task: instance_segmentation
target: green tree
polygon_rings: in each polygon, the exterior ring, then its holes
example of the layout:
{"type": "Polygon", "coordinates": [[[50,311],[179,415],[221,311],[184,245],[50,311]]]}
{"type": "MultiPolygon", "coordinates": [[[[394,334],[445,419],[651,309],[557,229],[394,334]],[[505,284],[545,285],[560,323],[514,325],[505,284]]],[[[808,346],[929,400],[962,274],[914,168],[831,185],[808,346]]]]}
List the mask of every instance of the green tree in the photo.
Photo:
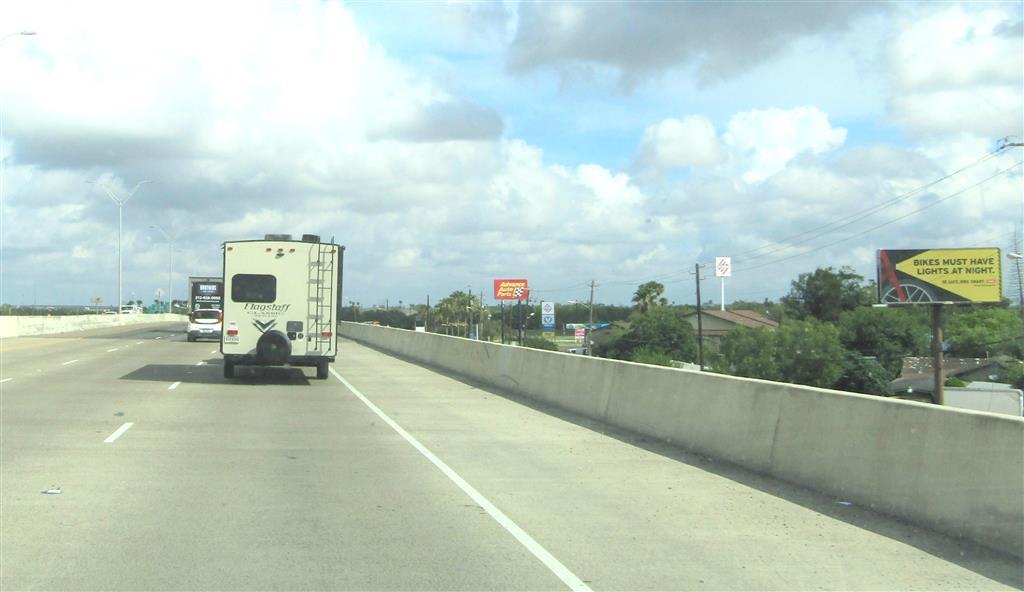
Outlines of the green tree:
{"type": "Polygon", "coordinates": [[[447,334],[464,335],[467,327],[468,307],[476,300],[472,296],[460,290],[452,293],[437,303],[436,308],[436,314],[440,331],[447,334]]]}
{"type": "Polygon", "coordinates": [[[558,347],[556,343],[547,339],[540,337],[531,337],[524,337],[523,346],[531,348],[552,351],[558,351],[558,347]]]}
{"type": "Polygon", "coordinates": [[[738,376],[779,381],[782,377],[777,357],[776,337],[775,332],[762,328],[737,327],[722,338],[719,350],[723,362],[722,367],[715,367],[720,371],[738,376]]]}
{"type": "Polygon", "coordinates": [[[1024,324],[1015,312],[1007,308],[983,307],[957,313],[950,318],[944,328],[944,336],[949,345],[949,354],[961,357],[988,357],[1001,354],[1019,356],[1024,339],[1024,324]]]}
{"type": "Polygon", "coordinates": [[[1002,378],[1001,382],[1009,383],[1013,388],[1020,389],[1024,389],[1024,363],[1017,361],[1007,363],[1002,373],[1002,378]]]}
{"type": "Polygon", "coordinates": [[[634,294],[632,301],[639,312],[643,313],[647,312],[656,306],[662,306],[668,303],[667,299],[662,296],[664,292],[664,285],[654,281],[649,281],[639,286],[634,294]]]}
{"type": "Polygon", "coordinates": [[[842,374],[832,387],[836,389],[858,393],[887,396],[892,394],[889,383],[890,379],[889,372],[876,360],[864,357],[854,351],[846,351],[842,366],[842,374]]]}
{"type": "Polygon", "coordinates": [[[801,321],[789,321],[782,325],[776,332],[779,366],[783,380],[794,383],[827,388],[832,387],[842,374],[843,368],[844,351],[840,343],[838,330],[834,325],[811,319],[801,321]]]}
{"type": "Polygon", "coordinates": [[[873,284],[863,284],[864,278],[848,267],[843,267],[838,272],[829,267],[818,269],[811,273],[804,273],[791,283],[790,293],[781,299],[787,316],[799,319],[813,318],[823,321],[836,322],[843,311],[866,305],[873,301],[873,284]]]}
{"type": "Polygon", "coordinates": [[[929,354],[931,329],[925,310],[908,307],[882,309],[865,307],[842,312],[839,321],[840,342],[845,349],[856,352],[862,356],[874,357],[886,371],[889,379],[895,378],[901,372],[902,360],[905,356],[920,356],[929,354]]]}
{"type": "Polygon", "coordinates": [[[630,361],[640,363],[671,367],[671,357],[664,352],[652,348],[648,346],[643,346],[631,352],[630,361]]]}
{"type": "Polygon", "coordinates": [[[627,331],[604,344],[601,351],[610,358],[630,360],[634,352],[642,348],[663,353],[672,359],[683,361],[694,361],[697,356],[695,332],[680,310],[665,306],[656,306],[645,313],[635,312],[630,318],[630,326],[627,331]]]}

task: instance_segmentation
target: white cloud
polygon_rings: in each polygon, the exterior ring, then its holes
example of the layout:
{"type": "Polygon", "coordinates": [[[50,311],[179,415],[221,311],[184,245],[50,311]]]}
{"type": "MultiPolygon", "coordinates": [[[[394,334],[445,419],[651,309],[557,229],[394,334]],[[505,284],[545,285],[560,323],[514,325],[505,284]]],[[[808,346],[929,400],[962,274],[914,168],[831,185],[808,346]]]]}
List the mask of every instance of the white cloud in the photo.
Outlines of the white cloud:
{"type": "Polygon", "coordinates": [[[824,2],[802,3],[711,3],[663,2],[641,3],[617,2],[585,3],[569,2],[520,3],[518,28],[509,52],[508,67],[516,73],[553,66],[564,76],[572,76],[582,69],[611,68],[619,73],[621,81],[628,87],[641,80],[675,68],[696,66],[697,77],[702,82],[716,82],[730,78],[778,54],[794,39],[845,30],[858,16],[883,9],[881,4],[824,2]]]}
{"type": "Polygon", "coordinates": [[[1021,17],[1018,5],[980,4],[976,6],[942,5],[922,16],[918,10],[905,15],[901,21],[902,28],[891,44],[889,54],[893,92],[890,104],[891,117],[914,134],[926,136],[971,133],[993,138],[1009,134],[1020,135],[1024,129],[1021,76],[1024,66],[1024,48],[1019,30],[1021,17]]]}
{"type": "MultiPolygon", "coordinates": [[[[743,9],[612,5],[560,4],[547,13],[532,4],[509,59],[530,58],[523,70],[579,64],[617,69],[624,78],[643,78],[655,94],[659,72],[700,79],[659,96],[568,92],[556,101],[532,83],[557,89],[556,76],[506,77],[495,48],[517,16],[509,6],[456,5],[430,22],[450,21],[425,39],[455,27],[472,39],[476,21],[487,26],[468,47],[484,48],[485,60],[450,39],[433,47],[451,75],[435,81],[420,67],[427,58],[407,58],[400,41],[368,37],[342,4],[190,4],[163,9],[127,2],[90,4],[24,3],[5,6],[5,19],[39,30],[39,37],[7,41],[0,55],[0,98],[5,106],[4,298],[24,301],[33,283],[52,286],[54,301],[83,302],[98,294],[111,303],[116,285],[117,210],[105,195],[82,181],[101,177],[122,188],[153,178],[125,207],[125,288],[146,295],[167,284],[166,245],[146,227],[155,222],[181,237],[174,252],[176,293],[188,276],[219,273],[221,240],[259,237],[268,232],[318,233],[347,244],[346,291],[358,300],[434,297],[505,274],[529,277],[536,286],[577,286],[591,278],[610,287],[598,299],[625,300],[634,286],[615,288],[611,277],[641,278],[677,272],[704,255],[739,254],[892,197],[970,162],[992,148],[986,134],[1016,100],[1007,85],[1021,76],[985,47],[1005,50],[1007,21],[963,11],[974,28],[949,47],[966,47],[973,60],[992,55],[993,64],[948,75],[924,53],[909,55],[896,45],[889,63],[857,62],[875,80],[887,79],[884,68],[901,68],[889,103],[902,131],[932,130],[936,137],[923,145],[894,146],[875,107],[839,117],[821,102],[758,92],[772,80],[770,67],[751,79],[735,73],[766,63],[762,56],[785,51],[794,35],[807,42],[786,54],[790,66],[806,51],[835,41],[847,9],[826,6],[799,23],[783,22],[793,7],[771,14],[771,40],[735,47],[713,40],[706,56],[698,51],[713,23],[753,25],[743,9]],[[721,77],[733,80],[728,107],[704,108],[720,102],[700,85],[721,77]],[[626,19],[602,20],[607,14],[635,16],[629,39],[642,39],[641,47],[603,43],[622,32],[626,19]],[[566,137],[564,123],[589,119],[608,121],[566,137]],[[912,102],[928,98],[958,115],[944,117],[912,102]],[[679,22],[695,33],[692,39],[677,39],[679,22]],[[558,42],[550,47],[521,45],[529,40],[558,42]]],[[[902,241],[949,241],[1010,231],[1004,212],[1019,210],[1019,176],[1002,178],[888,229],[874,239],[894,248],[902,241]]],[[[849,254],[843,245],[733,280],[772,287],[821,262],[838,266],[849,254]]],[[[979,179],[966,178],[893,211],[901,215],[979,179]]],[[[819,56],[793,78],[829,66],[831,58],[819,56]]]]}
{"type": "Polygon", "coordinates": [[[845,129],[832,127],[826,114],[815,107],[798,107],[790,110],[776,109],[756,110],[739,113],[732,117],[723,136],[723,141],[740,161],[743,170],[742,179],[748,183],[761,181],[779,172],[792,160],[803,153],[819,154],[836,149],[844,143],[847,133],[845,129]]]}
{"type": "Polygon", "coordinates": [[[638,151],[637,164],[643,169],[652,169],[659,170],[711,165],[720,161],[722,157],[722,150],[712,122],[705,116],[691,115],[681,119],[669,118],[646,128],[638,151]]]}

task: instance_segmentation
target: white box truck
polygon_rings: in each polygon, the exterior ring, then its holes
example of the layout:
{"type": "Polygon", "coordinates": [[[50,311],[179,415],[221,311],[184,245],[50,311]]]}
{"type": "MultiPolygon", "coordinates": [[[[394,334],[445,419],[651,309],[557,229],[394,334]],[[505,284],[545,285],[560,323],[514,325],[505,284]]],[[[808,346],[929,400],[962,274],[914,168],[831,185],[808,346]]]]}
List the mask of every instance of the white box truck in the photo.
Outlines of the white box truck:
{"type": "Polygon", "coordinates": [[[223,302],[223,278],[217,277],[193,276],[188,279],[189,287],[189,299],[188,304],[190,312],[209,309],[218,310],[222,310],[223,302]]]}
{"type": "Polygon", "coordinates": [[[292,240],[291,235],[268,235],[262,240],[224,242],[223,278],[224,282],[223,325],[221,349],[224,359],[224,377],[233,378],[236,365],[315,366],[317,379],[327,379],[330,363],[335,361],[337,353],[336,327],[341,299],[344,246],[332,243],[322,243],[317,235],[303,235],[301,240],[292,240]]]}

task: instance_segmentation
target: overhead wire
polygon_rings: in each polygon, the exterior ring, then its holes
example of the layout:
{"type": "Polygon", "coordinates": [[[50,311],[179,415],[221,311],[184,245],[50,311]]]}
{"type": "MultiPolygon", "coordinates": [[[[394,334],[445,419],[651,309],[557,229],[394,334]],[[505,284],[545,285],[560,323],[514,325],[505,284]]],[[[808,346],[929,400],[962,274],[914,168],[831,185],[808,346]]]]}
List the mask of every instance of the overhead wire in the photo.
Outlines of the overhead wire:
{"type": "Polygon", "coordinates": [[[1024,161],[1020,161],[1015,164],[1003,169],[984,179],[913,211],[867,229],[863,231],[823,245],[792,255],[754,266],[741,268],[742,271],[749,271],[763,268],[810,254],[865,235],[945,202],[951,199],[978,187],[1022,165],[1024,161]]]}
{"type": "MultiPolygon", "coordinates": [[[[1006,147],[990,152],[973,162],[930,182],[903,193],[885,202],[858,211],[830,222],[801,232],[776,242],[776,248],[760,254],[750,256],[749,259],[757,259],[799,244],[803,244],[823,235],[848,226],[880,211],[898,204],[930,188],[983,163],[1000,154],[1006,147]],[[791,241],[808,234],[812,234],[828,228],[827,232],[817,234],[796,242],[791,241]]],[[[741,255],[748,255],[768,248],[773,245],[766,245],[743,252],[741,255]]]]}

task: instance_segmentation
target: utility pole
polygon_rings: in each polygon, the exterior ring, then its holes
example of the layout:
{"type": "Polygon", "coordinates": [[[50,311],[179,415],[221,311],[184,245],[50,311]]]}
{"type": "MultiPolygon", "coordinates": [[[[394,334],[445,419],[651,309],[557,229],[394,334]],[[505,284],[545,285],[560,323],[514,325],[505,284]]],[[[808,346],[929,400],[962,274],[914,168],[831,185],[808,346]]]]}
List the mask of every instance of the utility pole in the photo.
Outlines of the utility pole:
{"type": "Polygon", "coordinates": [[[701,278],[700,271],[703,266],[697,263],[694,272],[696,284],[697,316],[698,325],[697,332],[698,358],[700,371],[704,371],[703,341],[702,318],[702,309],[700,285],[701,278]]]}
{"type": "Polygon", "coordinates": [[[588,307],[589,309],[589,320],[584,332],[586,351],[588,356],[592,356],[592,346],[590,338],[591,333],[590,333],[593,323],[593,306],[594,290],[597,285],[593,278],[590,283],[590,294],[588,307]]]}

